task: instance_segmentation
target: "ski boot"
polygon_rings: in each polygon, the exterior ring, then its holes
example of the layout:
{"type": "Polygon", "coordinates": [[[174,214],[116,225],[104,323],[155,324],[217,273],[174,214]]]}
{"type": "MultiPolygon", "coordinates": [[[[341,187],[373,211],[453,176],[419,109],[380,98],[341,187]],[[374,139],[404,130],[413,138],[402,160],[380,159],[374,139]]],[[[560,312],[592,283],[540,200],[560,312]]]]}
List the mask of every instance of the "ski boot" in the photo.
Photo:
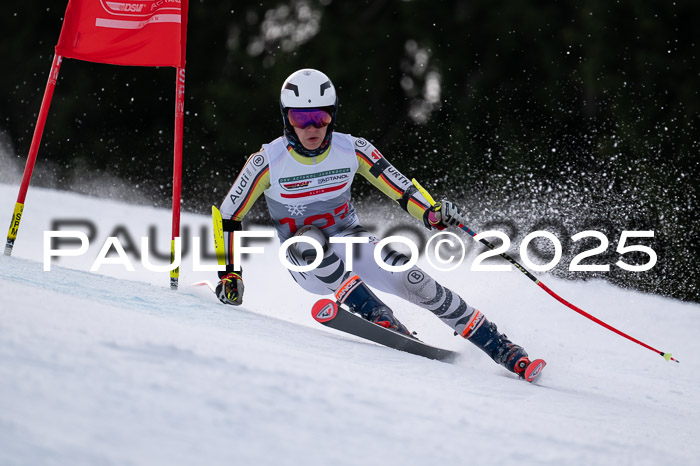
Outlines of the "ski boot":
{"type": "Polygon", "coordinates": [[[335,295],[339,303],[344,304],[352,311],[358,314],[369,321],[393,331],[412,337],[412,335],[402,323],[394,316],[392,311],[366,286],[356,274],[343,282],[336,291],[335,295]]]}
{"type": "Polygon", "coordinates": [[[488,321],[480,311],[475,310],[464,331],[462,336],[477,346],[493,359],[497,363],[521,377],[526,379],[525,372],[528,366],[531,362],[526,351],[520,346],[515,344],[508,339],[506,335],[498,332],[496,324],[488,321]]]}

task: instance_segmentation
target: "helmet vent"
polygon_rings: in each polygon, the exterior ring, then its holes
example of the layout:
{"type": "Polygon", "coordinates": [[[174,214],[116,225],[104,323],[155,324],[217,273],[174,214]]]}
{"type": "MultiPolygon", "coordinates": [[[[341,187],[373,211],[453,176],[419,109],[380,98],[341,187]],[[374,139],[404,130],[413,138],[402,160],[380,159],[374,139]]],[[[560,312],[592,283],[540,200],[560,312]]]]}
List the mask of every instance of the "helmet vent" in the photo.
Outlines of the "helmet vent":
{"type": "MultiPolygon", "coordinates": [[[[284,89],[290,90],[294,92],[296,97],[299,97],[299,90],[297,85],[292,83],[286,83],[284,89]]],[[[322,87],[321,95],[323,95],[323,84],[322,87]]],[[[328,84],[330,88],[330,83],[328,83],[328,84]]]]}
{"type": "Polygon", "coordinates": [[[323,96],[326,89],[330,89],[331,87],[331,82],[329,81],[327,81],[320,85],[320,95],[323,96]]]}

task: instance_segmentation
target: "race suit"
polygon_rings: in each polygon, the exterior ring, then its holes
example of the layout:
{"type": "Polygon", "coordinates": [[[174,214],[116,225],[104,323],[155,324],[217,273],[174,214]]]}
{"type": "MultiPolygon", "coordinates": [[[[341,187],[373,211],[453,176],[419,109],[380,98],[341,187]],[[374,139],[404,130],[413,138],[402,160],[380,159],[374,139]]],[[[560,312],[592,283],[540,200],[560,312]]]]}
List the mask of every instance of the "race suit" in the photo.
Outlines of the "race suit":
{"type": "MultiPolygon", "coordinates": [[[[464,331],[475,310],[455,293],[440,285],[416,265],[402,272],[391,272],[380,267],[374,260],[374,247],[379,240],[361,226],[351,199],[351,184],[357,172],[420,222],[429,204],[408,179],[403,175],[367,140],[334,131],[330,148],[318,157],[305,157],[294,152],[285,137],[278,138],[250,156],[230,189],[221,206],[222,217],[235,225],[224,236],[227,271],[233,270],[233,231],[241,229],[240,223],[261,194],[265,195],[268,210],[281,242],[293,236],[305,225],[314,225],[328,238],[334,236],[367,236],[370,242],[353,245],[353,271],[369,286],[400,297],[431,311],[460,334],[464,331]]],[[[290,272],[297,283],[310,292],[317,294],[331,294],[347,276],[345,269],[345,244],[327,243],[323,246],[326,254],[320,265],[310,272],[290,272]]],[[[386,246],[382,251],[382,261],[393,266],[407,264],[408,258],[386,246]]],[[[299,264],[305,261],[290,248],[286,256],[290,263],[299,264]]]]}

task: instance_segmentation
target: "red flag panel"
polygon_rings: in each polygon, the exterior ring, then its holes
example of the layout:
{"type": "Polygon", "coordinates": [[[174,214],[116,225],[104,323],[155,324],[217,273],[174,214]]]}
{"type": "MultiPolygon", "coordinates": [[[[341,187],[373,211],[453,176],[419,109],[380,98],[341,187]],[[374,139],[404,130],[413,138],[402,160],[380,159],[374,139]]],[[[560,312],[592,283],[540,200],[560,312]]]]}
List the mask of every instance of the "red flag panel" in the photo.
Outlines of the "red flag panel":
{"type": "Polygon", "coordinates": [[[120,1],[98,0],[69,0],[62,29],[56,49],[56,53],[65,57],[89,61],[119,65],[184,67],[185,61],[186,35],[188,0],[124,0],[120,1]]]}

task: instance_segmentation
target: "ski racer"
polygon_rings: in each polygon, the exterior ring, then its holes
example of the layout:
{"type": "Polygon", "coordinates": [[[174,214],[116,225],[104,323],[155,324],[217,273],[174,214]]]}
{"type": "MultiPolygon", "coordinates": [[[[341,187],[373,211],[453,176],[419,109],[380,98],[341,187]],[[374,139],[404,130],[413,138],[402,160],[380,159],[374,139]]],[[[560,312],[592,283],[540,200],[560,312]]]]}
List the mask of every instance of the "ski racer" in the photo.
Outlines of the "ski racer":
{"type": "MultiPolygon", "coordinates": [[[[233,270],[233,232],[242,229],[241,222],[256,200],[264,193],[269,213],[281,242],[293,236],[312,238],[323,246],[323,259],[319,266],[309,272],[290,272],[295,281],[307,291],[320,295],[335,294],[336,299],[364,318],[399,333],[412,335],[391,311],[373,292],[369,286],[402,298],[433,313],[458,334],[474,344],[508,370],[522,376],[530,361],[524,349],[513,343],[481,312],[468,304],[456,293],[438,283],[416,265],[403,272],[386,271],[375,262],[373,250],[379,240],[361,225],[351,199],[351,183],[358,173],[429,229],[443,230],[447,227],[466,223],[453,203],[444,200],[432,206],[409,180],[404,176],[367,140],[335,131],[338,103],[336,91],[330,79],[322,72],[312,69],[302,69],[291,74],[282,84],[280,100],[284,134],[250,156],[221,204],[220,210],[224,219],[226,270],[220,272],[216,293],[224,304],[241,305],[244,289],[242,273],[233,270]],[[345,244],[329,242],[329,237],[368,237],[370,242],[354,244],[353,271],[345,271],[345,244]]],[[[316,251],[310,243],[296,242],[287,249],[287,260],[294,265],[310,265],[316,258],[316,251]]],[[[383,262],[393,266],[406,264],[409,258],[389,248],[383,248],[383,262]]]]}

